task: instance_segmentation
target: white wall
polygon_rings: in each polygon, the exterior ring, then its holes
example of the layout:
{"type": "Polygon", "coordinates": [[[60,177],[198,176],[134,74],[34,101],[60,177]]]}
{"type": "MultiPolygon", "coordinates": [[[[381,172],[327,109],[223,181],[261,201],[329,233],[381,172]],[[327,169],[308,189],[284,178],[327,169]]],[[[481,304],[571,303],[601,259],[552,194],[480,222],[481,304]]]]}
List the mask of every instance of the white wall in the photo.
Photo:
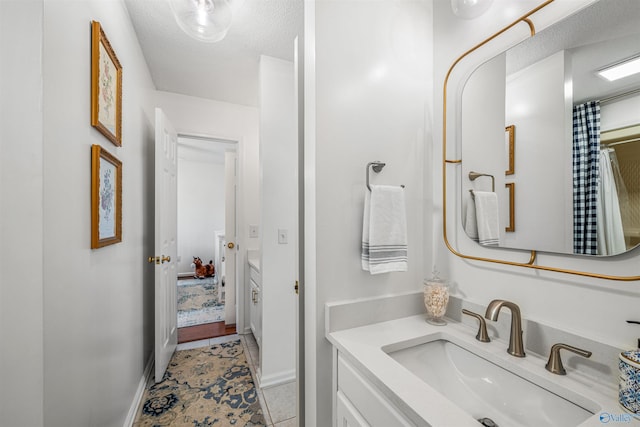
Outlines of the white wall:
{"type": "MultiPolygon", "coordinates": [[[[461,135],[464,142],[461,146],[459,155],[448,155],[449,159],[462,157],[465,161],[460,165],[462,176],[462,203],[464,207],[462,215],[456,215],[457,218],[466,218],[467,205],[474,202],[468,190],[491,191],[492,181],[491,177],[480,177],[473,181],[468,178],[470,171],[492,175],[499,204],[500,245],[504,245],[505,233],[504,229],[508,222],[508,196],[505,190],[505,171],[508,165],[505,147],[505,81],[506,77],[505,56],[501,55],[477,68],[465,84],[462,101],[461,114],[465,119],[462,124],[461,135]],[[482,110],[478,111],[478,106],[482,106],[482,110]]],[[[457,152],[452,148],[451,153],[457,152]]]]}
{"type": "Polygon", "coordinates": [[[623,98],[616,102],[606,103],[601,105],[601,131],[606,131],[634,125],[637,125],[640,121],[637,112],[640,111],[640,95],[623,98]]]}
{"type": "MultiPolygon", "coordinates": [[[[43,264],[44,318],[44,426],[122,426],[142,377],[143,370],[153,348],[153,266],[146,261],[153,249],[153,127],[149,96],[154,87],[124,5],[121,1],[82,1],[44,0],[43,115],[31,119],[43,121],[43,142],[42,146],[44,191],[41,201],[44,212],[43,230],[44,258],[33,262],[43,264]],[[100,22],[123,67],[122,147],[116,147],[89,124],[90,98],[90,23],[93,19],[100,22]],[[92,144],[99,144],[123,162],[122,242],[99,249],[90,249],[90,153],[92,144]]],[[[33,367],[29,364],[13,368],[19,372],[28,372],[33,367]]],[[[26,217],[15,228],[32,228],[26,217]]],[[[38,340],[39,336],[24,334],[25,341],[38,340]]],[[[27,87],[29,83],[16,80],[16,87],[27,87]]],[[[22,318],[33,311],[26,305],[22,318]]],[[[30,176],[29,169],[16,176],[30,176]]]]}
{"type": "Polygon", "coordinates": [[[0,133],[0,409],[0,424],[10,426],[43,426],[43,371],[44,351],[42,338],[43,330],[43,256],[43,159],[42,90],[43,0],[0,1],[0,133]]]}
{"type": "Polygon", "coordinates": [[[220,164],[213,161],[200,161],[178,157],[178,274],[193,274],[195,269],[191,267],[194,257],[200,257],[205,264],[211,260],[215,260],[216,231],[224,231],[225,221],[225,186],[224,177],[225,171],[224,164],[220,164]]]}
{"type": "Polygon", "coordinates": [[[315,306],[306,308],[307,370],[306,383],[307,425],[327,426],[331,423],[332,361],[331,345],[324,337],[324,303],[331,301],[421,289],[424,272],[431,270],[431,258],[423,252],[424,225],[431,222],[424,215],[424,205],[430,206],[430,172],[423,159],[430,156],[430,149],[425,150],[425,138],[430,137],[430,54],[431,10],[429,2],[346,2],[320,1],[305,6],[305,80],[305,118],[306,232],[305,262],[306,266],[305,291],[315,306]],[[384,170],[372,178],[372,183],[404,184],[407,204],[409,267],[407,272],[371,275],[361,269],[360,255],[366,164],[374,160],[386,162],[384,170]]]}
{"type": "MultiPolygon", "coordinates": [[[[458,295],[473,302],[484,305],[494,298],[508,299],[520,305],[523,317],[537,321],[621,348],[630,348],[635,345],[640,329],[624,323],[626,319],[637,319],[640,300],[638,282],[619,282],[484,263],[465,261],[450,253],[440,238],[434,241],[434,252],[443,271],[454,283],[458,295]]],[[[451,12],[449,2],[435,2],[434,13],[435,35],[435,69],[434,128],[437,151],[442,130],[442,93],[445,76],[451,65],[462,53],[511,22],[526,11],[535,7],[538,2],[526,1],[516,3],[505,0],[494,0],[487,14],[473,21],[456,19],[451,12]]],[[[618,275],[638,275],[638,250],[610,259],[600,259],[539,254],[537,263],[544,265],[553,265],[572,269],[618,275]]],[[[453,94],[460,81],[460,77],[477,65],[495,55],[513,43],[529,36],[528,25],[522,24],[511,32],[487,45],[482,49],[459,63],[460,70],[453,72],[450,82],[453,94]]],[[[529,255],[521,252],[504,250],[489,251],[470,244],[460,227],[451,225],[448,229],[450,241],[464,253],[491,257],[499,254],[506,259],[527,262],[529,255]]],[[[568,2],[554,2],[533,20],[538,31],[552,22],[584,5],[590,1],[572,1],[568,2]]],[[[434,234],[441,236],[442,230],[439,224],[442,216],[439,209],[433,212],[435,225],[434,234]]],[[[437,172],[443,167],[437,159],[433,164],[435,185],[442,181],[437,172]]],[[[456,127],[449,122],[447,139],[456,138],[456,127]]],[[[453,204],[458,190],[454,188],[446,194],[453,204]]],[[[448,98],[448,107],[456,108],[452,98],[448,98]]],[[[616,370],[616,361],[611,360],[611,369],[616,370]]]]}
{"type": "Polygon", "coordinates": [[[559,52],[505,77],[509,55],[499,55],[475,69],[464,86],[462,105],[461,135],[462,139],[461,163],[463,204],[471,200],[468,189],[487,190],[491,187],[490,179],[482,177],[473,182],[468,179],[468,171],[493,174],[500,205],[500,247],[530,249],[563,253],[573,253],[572,152],[571,137],[566,135],[565,129],[571,129],[571,96],[565,97],[565,52],[559,52]],[[504,125],[515,125],[515,174],[505,175],[508,164],[505,147],[504,125]],[[509,197],[505,182],[515,183],[515,232],[506,232],[505,228],[509,223],[509,197]]]}
{"type": "Polygon", "coordinates": [[[571,74],[566,65],[565,51],[560,51],[507,77],[506,102],[506,125],[515,125],[516,138],[515,147],[515,173],[505,179],[516,184],[515,212],[517,220],[515,232],[504,234],[503,246],[507,247],[565,253],[573,253],[573,189],[571,132],[568,136],[566,130],[572,130],[572,105],[570,92],[565,96],[565,74],[571,74]]]}
{"type": "Polygon", "coordinates": [[[259,68],[260,104],[260,133],[261,215],[261,263],[262,345],[260,350],[260,385],[266,387],[295,379],[295,326],[296,322],[295,311],[296,296],[294,289],[297,254],[296,238],[297,230],[297,129],[294,111],[294,63],[261,55],[259,68]],[[287,243],[279,243],[278,234],[280,230],[287,232],[287,243]]]}
{"type": "MultiPolygon", "coordinates": [[[[246,251],[250,249],[259,249],[259,238],[249,238],[249,224],[259,224],[260,218],[259,178],[259,117],[257,108],[204,99],[166,92],[156,91],[153,97],[153,105],[163,109],[179,134],[201,135],[238,142],[238,158],[240,179],[238,193],[243,197],[237,201],[238,258],[237,258],[238,274],[236,278],[238,284],[244,283],[246,251]]],[[[237,300],[239,313],[248,328],[248,290],[245,289],[245,298],[237,300]]]]}

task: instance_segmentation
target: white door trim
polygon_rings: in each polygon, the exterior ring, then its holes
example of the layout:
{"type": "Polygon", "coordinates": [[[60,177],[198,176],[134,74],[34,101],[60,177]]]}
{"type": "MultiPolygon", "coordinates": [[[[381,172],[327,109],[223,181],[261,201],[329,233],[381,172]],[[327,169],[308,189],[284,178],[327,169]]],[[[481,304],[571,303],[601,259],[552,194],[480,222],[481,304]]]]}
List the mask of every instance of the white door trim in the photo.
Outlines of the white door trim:
{"type": "Polygon", "coordinates": [[[244,205],[243,190],[244,192],[243,173],[244,143],[242,137],[238,137],[225,135],[219,135],[191,132],[186,131],[178,133],[178,137],[198,139],[206,140],[214,142],[235,143],[238,162],[238,167],[236,179],[237,196],[236,205],[236,218],[237,230],[236,243],[238,246],[238,250],[236,254],[236,305],[237,309],[236,318],[236,331],[240,334],[244,333],[249,330],[248,309],[248,291],[245,282],[245,268],[241,267],[247,263],[247,242],[244,227],[244,205]]]}

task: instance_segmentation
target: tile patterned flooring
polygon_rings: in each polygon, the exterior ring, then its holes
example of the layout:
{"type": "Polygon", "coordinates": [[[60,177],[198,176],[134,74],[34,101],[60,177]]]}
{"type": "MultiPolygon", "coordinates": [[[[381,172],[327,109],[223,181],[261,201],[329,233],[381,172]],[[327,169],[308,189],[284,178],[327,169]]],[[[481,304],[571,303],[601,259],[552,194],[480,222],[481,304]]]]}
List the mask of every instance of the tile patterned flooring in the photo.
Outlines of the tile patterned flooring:
{"type": "MultiPolygon", "coordinates": [[[[265,389],[258,389],[258,395],[263,411],[266,422],[266,427],[297,427],[296,412],[296,382],[292,382],[278,386],[265,389]]],[[[240,339],[244,347],[253,377],[255,383],[256,373],[255,368],[259,359],[259,350],[256,342],[252,334],[242,335],[235,334],[226,336],[179,344],[176,350],[182,350],[196,348],[237,339],[240,339]]]]}

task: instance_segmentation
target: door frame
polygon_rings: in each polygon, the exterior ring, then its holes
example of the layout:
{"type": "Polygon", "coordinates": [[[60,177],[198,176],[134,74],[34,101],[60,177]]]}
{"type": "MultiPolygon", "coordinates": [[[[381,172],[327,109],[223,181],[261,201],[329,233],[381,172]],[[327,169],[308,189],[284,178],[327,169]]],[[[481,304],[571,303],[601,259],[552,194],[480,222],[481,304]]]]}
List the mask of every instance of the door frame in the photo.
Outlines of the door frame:
{"type": "Polygon", "coordinates": [[[244,152],[244,145],[241,137],[225,136],[217,136],[210,134],[205,134],[185,131],[183,132],[178,132],[178,139],[183,138],[187,138],[208,141],[212,143],[218,142],[231,143],[236,143],[236,153],[238,160],[237,164],[236,189],[236,227],[237,231],[236,242],[238,248],[236,256],[236,330],[238,334],[242,334],[246,333],[245,329],[249,330],[249,324],[245,317],[248,313],[248,307],[246,306],[248,299],[245,294],[247,293],[245,282],[245,269],[240,267],[246,263],[246,237],[243,228],[237,226],[244,223],[243,175],[243,166],[240,160],[243,156],[244,152]]]}

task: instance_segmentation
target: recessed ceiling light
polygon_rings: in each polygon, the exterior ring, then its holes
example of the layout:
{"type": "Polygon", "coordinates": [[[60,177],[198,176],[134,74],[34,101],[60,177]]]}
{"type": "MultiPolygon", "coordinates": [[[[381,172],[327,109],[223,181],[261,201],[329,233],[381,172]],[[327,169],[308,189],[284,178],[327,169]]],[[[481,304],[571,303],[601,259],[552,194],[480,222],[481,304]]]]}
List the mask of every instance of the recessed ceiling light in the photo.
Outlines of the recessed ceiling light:
{"type": "Polygon", "coordinates": [[[596,72],[598,75],[604,78],[609,81],[613,81],[635,74],[640,73],[640,56],[635,56],[602,69],[596,72]]]}

